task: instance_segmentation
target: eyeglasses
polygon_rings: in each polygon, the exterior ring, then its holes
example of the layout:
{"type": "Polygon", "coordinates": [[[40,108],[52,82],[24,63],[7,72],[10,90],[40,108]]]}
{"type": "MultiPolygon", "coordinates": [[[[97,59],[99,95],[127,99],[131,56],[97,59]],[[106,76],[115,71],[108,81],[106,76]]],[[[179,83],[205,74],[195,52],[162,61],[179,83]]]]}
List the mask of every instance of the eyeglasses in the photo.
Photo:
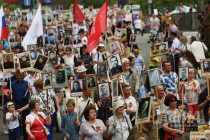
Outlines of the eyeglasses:
{"type": "Polygon", "coordinates": [[[169,102],[177,102],[177,100],[172,100],[169,102]]]}
{"type": "Polygon", "coordinates": [[[69,51],[71,50],[67,50],[65,51],[69,51]]]}

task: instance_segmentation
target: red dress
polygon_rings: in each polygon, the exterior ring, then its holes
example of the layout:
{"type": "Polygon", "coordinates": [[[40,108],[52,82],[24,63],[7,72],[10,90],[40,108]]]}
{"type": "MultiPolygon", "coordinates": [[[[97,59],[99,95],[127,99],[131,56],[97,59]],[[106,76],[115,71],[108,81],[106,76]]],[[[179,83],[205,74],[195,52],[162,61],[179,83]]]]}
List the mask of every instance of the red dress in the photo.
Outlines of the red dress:
{"type": "MultiPolygon", "coordinates": [[[[29,114],[26,118],[26,124],[30,124],[31,126],[30,130],[32,134],[35,138],[37,140],[47,140],[47,137],[43,127],[37,119],[31,114],[29,114]]],[[[46,122],[44,118],[46,117],[44,117],[45,115],[43,114],[39,114],[39,118],[40,120],[43,124],[44,126],[46,122]]],[[[31,140],[29,136],[28,135],[28,140],[31,140]]]]}

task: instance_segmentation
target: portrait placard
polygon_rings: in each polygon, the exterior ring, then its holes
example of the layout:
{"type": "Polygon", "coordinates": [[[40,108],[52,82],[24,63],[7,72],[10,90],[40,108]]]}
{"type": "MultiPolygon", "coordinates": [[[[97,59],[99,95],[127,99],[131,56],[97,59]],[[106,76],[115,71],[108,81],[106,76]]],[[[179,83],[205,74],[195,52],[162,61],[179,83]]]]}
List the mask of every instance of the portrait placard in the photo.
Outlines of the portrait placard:
{"type": "Polygon", "coordinates": [[[86,85],[86,86],[88,90],[97,90],[97,78],[95,74],[88,74],[90,75],[86,75],[86,82],[87,80],[86,85]]]}
{"type": "Polygon", "coordinates": [[[97,77],[100,78],[107,78],[107,71],[108,67],[107,66],[107,62],[105,61],[101,62],[98,62],[97,65],[97,77]]]}
{"type": "Polygon", "coordinates": [[[136,124],[140,124],[148,122],[150,122],[151,106],[152,98],[150,97],[145,97],[147,98],[142,98],[138,100],[137,105],[136,121],[135,125],[136,124]]]}
{"type": "Polygon", "coordinates": [[[48,51],[48,53],[49,61],[48,59],[49,63],[51,63],[55,64],[57,62],[56,57],[56,51],[48,51]]]}
{"type": "Polygon", "coordinates": [[[113,55],[109,57],[108,58],[107,60],[108,64],[111,74],[112,78],[116,77],[123,74],[123,70],[122,65],[121,58],[119,54],[114,54],[116,55],[113,55]]]}
{"type": "Polygon", "coordinates": [[[179,83],[188,83],[189,82],[189,78],[188,74],[189,72],[189,68],[187,67],[179,67],[179,83]]]}
{"type": "Polygon", "coordinates": [[[114,39],[121,39],[122,34],[122,30],[120,28],[116,28],[115,30],[114,39]]]}
{"type": "Polygon", "coordinates": [[[82,96],[82,90],[83,84],[83,80],[72,80],[71,83],[71,97],[75,97],[82,96]]]}
{"type": "Polygon", "coordinates": [[[8,77],[8,73],[5,73],[1,72],[0,75],[0,85],[7,85],[8,79],[9,81],[8,77]]]}
{"type": "Polygon", "coordinates": [[[43,85],[43,89],[51,89],[52,87],[52,74],[50,73],[42,73],[43,85]]]}
{"type": "Polygon", "coordinates": [[[48,57],[44,55],[40,54],[39,54],[34,64],[33,69],[38,72],[42,72],[43,71],[45,67],[47,62],[48,62],[48,57]]]}
{"type": "Polygon", "coordinates": [[[109,100],[110,98],[110,94],[109,90],[110,92],[109,87],[109,83],[100,83],[102,84],[98,84],[99,94],[99,98],[103,100],[109,100]]]}
{"type": "Polygon", "coordinates": [[[153,121],[154,124],[156,121],[156,124],[160,122],[161,122],[162,116],[162,111],[161,104],[154,104],[152,107],[153,121]]]}
{"type": "Polygon", "coordinates": [[[68,82],[66,70],[62,69],[64,70],[61,70],[57,71],[56,76],[55,74],[56,80],[56,87],[63,88],[68,86],[68,82]]]}
{"type": "Polygon", "coordinates": [[[18,64],[20,69],[25,70],[31,70],[32,65],[31,67],[31,61],[30,52],[25,52],[23,53],[19,53],[17,54],[18,58],[18,62],[20,62],[18,64]]]}
{"type": "Polygon", "coordinates": [[[14,58],[14,54],[12,53],[5,53],[1,54],[3,55],[3,72],[15,72],[15,67],[14,58]]]}
{"type": "Polygon", "coordinates": [[[107,40],[110,40],[114,38],[111,28],[108,28],[106,32],[106,36],[107,40]]]}
{"type": "Polygon", "coordinates": [[[112,96],[113,102],[116,102],[118,99],[118,79],[112,79],[111,84],[112,92],[112,96]]]}
{"type": "Polygon", "coordinates": [[[79,48],[83,46],[81,39],[81,37],[78,33],[77,35],[74,35],[73,38],[73,48],[79,48]]]}
{"type": "Polygon", "coordinates": [[[210,58],[206,59],[202,59],[200,60],[201,68],[201,75],[202,77],[209,76],[210,76],[210,58]]]}
{"type": "Polygon", "coordinates": [[[28,51],[38,49],[38,48],[37,44],[29,44],[31,45],[27,45],[27,49],[28,51]]]}
{"type": "Polygon", "coordinates": [[[158,68],[156,68],[148,70],[149,79],[150,85],[150,87],[155,87],[153,86],[160,85],[161,84],[160,77],[160,73],[158,68]]]}
{"type": "Polygon", "coordinates": [[[153,44],[149,47],[151,47],[151,58],[153,56],[157,56],[164,55],[169,53],[168,42],[164,42],[160,43],[153,44]]]}
{"type": "Polygon", "coordinates": [[[122,52],[121,45],[120,41],[114,40],[116,41],[112,41],[108,43],[110,50],[111,55],[117,54],[122,52]]]}

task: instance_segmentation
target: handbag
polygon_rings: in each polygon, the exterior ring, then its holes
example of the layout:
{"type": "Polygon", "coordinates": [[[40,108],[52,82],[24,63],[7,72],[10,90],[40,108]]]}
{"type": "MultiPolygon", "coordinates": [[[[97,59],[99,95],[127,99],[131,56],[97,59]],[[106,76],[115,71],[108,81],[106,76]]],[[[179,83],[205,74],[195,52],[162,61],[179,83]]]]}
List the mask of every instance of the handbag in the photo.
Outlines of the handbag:
{"type": "Polygon", "coordinates": [[[47,136],[51,134],[50,133],[47,127],[43,125],[43,124],[39,119],[39,118],[32,113],[32,114],[39,122],[43,127],[45,132],[47,136]]]}

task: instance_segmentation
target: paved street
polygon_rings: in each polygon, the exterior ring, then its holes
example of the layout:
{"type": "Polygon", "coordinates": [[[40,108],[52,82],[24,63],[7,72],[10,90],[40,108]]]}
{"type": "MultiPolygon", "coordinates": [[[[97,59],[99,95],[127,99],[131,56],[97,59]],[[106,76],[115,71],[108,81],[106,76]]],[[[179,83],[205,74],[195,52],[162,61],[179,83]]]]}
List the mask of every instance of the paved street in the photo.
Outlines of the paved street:
{"type": "MultiPolygon", "coordinates": [[[[147,42],[149,38],[149,34],[145,34],[143,37],[139,37],[138,40],[138,45],[145,60],[145,62],[148,70],[149,57],[150,47],[150,46],[147,42]]],[[[58,133],[57,134],[54,130],[54,140],[63,139],[62,135],[58,133]]],[[[196,36],[197,33],[195,32],[184,32],[183,34],[186,36],[192,36],[192,35],[196,36]]],[[[4,135],[0,134],[0,140],[6,140],[8,139],[8,135],[4,135]]],[[[2,133],[2,113],[0,113],[1,117],[0,115],[0,133],[2,133]]]]}

